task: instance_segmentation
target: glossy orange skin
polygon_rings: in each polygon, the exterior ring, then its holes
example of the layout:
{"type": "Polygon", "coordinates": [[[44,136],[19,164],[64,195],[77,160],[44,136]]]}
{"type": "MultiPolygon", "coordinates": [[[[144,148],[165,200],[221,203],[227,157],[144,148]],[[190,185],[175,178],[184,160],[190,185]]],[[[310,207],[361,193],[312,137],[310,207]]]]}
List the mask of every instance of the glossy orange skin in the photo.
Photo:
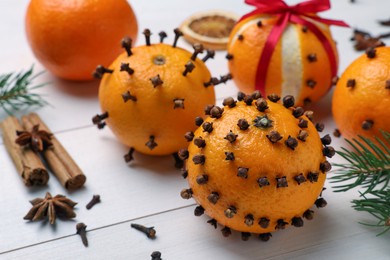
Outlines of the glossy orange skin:
{"type": "Polygon", "coordinates": [[[340,78],[334,92],[332,102],[332,110],[334,119],[342,135],[348,139],[356,138],[360,135],[369,138],[375,137],[382,138],[381,130],[390,132],[390,86],[387,88],[386,82],[390,80],[390,47],[380,47],[376,49],[376,54],[374,58],[368,58],[366,54],[363,54],[349,65],[340,78]],[[362,125],[365,120],[371,120],[374,122],[372,128],[363,130],[362,125]],[[352,79],[355,80],[355,87],[347,87],[347,82],[352,79]]]}
{"type": "MultiPolygon", "coordinates": [[[[298,185],[293,177],[301,173],[305,175],[309,172],[319,172],[319,165],[326,160],[322,153],[322,144],[314,125],[310,122],[306,130],[309,135],[305,142],[300,141],[294,151],[287,147],[284,143],[288,136],[296,137],[300,129],[297,124],[298,120],[291,115],[291,110],[284,107],[280,104],[268,102],[269,108],[265,111],[269,119],[273,120],[273,127],[266,129],[257,128],[252,122],[254,118],[266,114],[258,111],[254,105],[248,106],[242,102],[238,102],[236,107],[232,108],[225,106],[223,116],[218,119],[207,118],[206,122],[213,122],[214,130],[210,133],[204,132],[201,126],[195,132],[195,137],[202,137],[206,143],[205,148],[199,148],[192,141],[189,147],[189,158],[187,163],[188,173],[188,183],[193,192],[193,198],[205,209],[205,213],[222,225],[241,232],[264,233],[275,231],[277,220],[282,219],[289,223],[293,217],[302,217],[303,213],[311,207],[321,192],[326,178],[326,173],[319,173],[318,181],[312,183],[307,181],[298,185]],[[271,143],[266,136],[272,130],[276,130],[282,135],[283,139],[276,143],[271,143]],[[230,206],[237,207],[237,214],[232,218],[227,218],[223,212],[230,206]],[[237,125],[237,121],[242,118],[246,119],[250,125],[249,130],[240,130],[237,125]],[[237,176],[238,167],[249,167],[248,178],[244,179],[237,176]],[[276,179],[285,176],[288,182],[288,187],[276,188],[276,179]],[[214,206],[207,198],[211,192],[218,192],[220,198],[214,206]],[[192,157],[198,154],[203,154],[206,159],[204,165],[194,163],[192,157]],[[256,179],[266,176],[271,185],[260,188],[256,179]],[[203,174],[208,174],[208,183],[201,185],[197,183],[196,178],[203,174]],[[224,138],[230,130],[237,135],[237,140],[231,143],[224,138]],[[261,227],[258,222],[263,216],[271,220],[268,228],[261,227]],[[252,214],[254,218],[254,223],[251,227],[244,223],[245,215],[252,214]],[[235,161],[225,161],[225,151],[233,152],[235,156],[235,161]]],[[[307,120],[306,116],[301,117],[307,120]]]]}
{"type": "Polygon", "coordinates": [[[178,47],[174,48],[170,45],[164,44],[153,44],[149,46],[140,46],[132,49],[133,54],[128,58],[127,53],[122,53],[110,66],[114,73],[104,75],[99,88],[99,98],[102,111],[109,113],[107,124],[119,140],[126,145],[142,153],[154,155],[167,155],[176,152],[180,149],[187,146],[187,142],[183,136],[187,131],[195,129],[194,118],[203,114],[204,107],[215,102],[214,86],[204,87],[204,83],[210,81],[211,74],[202,60],[198,58],[194,61],[195,69],[186,76],[182,75],[185,64],[189,61],[192,54],[185,50],[178,47]],[[127,91],[137,97],[137,102],[124,102],[121,95],[127,91]],[[134,72],[131,76],[125,71],[120,71],[121,63],[129,63],[134,72]],[[163,82],[161,86],[153,87],[150,79],[159,74],[163,82]],[[158,146],[150,150],[145,144],[153,135],[158,146]],[[173,100],[177,98],[184,99],[184,108],[174,108],[173,100]],[[154,59],[159,56],[165,57],[165,64],[161,65],[154,64],[154,59]]]}
{"type": "Polygon", "coordinates": [[[79,81],[92,79],[92,73],[98,63],[107,66],[123,51],[119,43],[122,37],[127,35],[136,40],[138,28],[136,17],[132,9],[126,0],[75,0],[71,1],[53,0],[31,0],[28,7],[25,19],[26,35],[31,48],[37,59],[51,72],[60,78],[79,81]]]}

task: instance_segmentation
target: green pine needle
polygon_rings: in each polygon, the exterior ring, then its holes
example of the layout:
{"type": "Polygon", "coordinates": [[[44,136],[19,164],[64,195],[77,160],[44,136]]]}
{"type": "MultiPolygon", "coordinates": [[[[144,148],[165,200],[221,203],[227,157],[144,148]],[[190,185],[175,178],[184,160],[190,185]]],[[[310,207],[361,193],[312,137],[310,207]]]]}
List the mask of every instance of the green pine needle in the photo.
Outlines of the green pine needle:
{"type": "Polygon", "coordinates": [[[340,164],[332,164],[339,168],[334,171],[334,175],[331,179],[331,183],[337,183],[338,185],[334,186],[335,192],[347,191],[356,187],[360,187],[363,191],[359,191],[361,199],[352,200],[353,208],[358,211],[364,211],[370,214],[379,221],[375,224],[361,223],[369,226],[382,227],[385,229],[379,235],[383,234],[390,230],[390,139],[390,133],[381,131],[385,141],[375,138],[376,143],[369,139],[361,136],[357,139],[353,139],[352,141],[346,140],[352,147],[353,151],[343,148],[336,152],[348,163],[340,164]]]}
{"type": "Polygon", "coordinates": [[[43,86],[46,84],[33,85],[32,82],[36,77],[43,73],[40,73],[33,75],[33,65],[29,70],[25,72],[13,73],[9,73],[0,75],[0,107],[4,109],[4,111],[11,115],[13,111],[20,110],[32,106],[42,106],[48,103],[39,95],[30,91],[43,86]]]}

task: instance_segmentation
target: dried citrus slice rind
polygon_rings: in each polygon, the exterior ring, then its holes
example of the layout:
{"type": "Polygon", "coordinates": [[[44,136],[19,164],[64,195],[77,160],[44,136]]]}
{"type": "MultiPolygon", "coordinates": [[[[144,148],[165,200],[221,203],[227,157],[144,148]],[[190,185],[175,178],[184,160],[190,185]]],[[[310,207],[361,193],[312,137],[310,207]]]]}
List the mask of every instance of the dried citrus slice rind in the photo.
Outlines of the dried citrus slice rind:
{"type": "Polygon", "coordinates": [[[187,19],[181,24],[180,28],[184,34],[184,38],[191,44],[196,43],[201,43],[207,48],[217,50],[225,50],[227,46],[229,35],[235,24],[238,19],[238,15],[230,12],[218,10],[211,10],[213,11],[200,12],[195,14],[191,16],[187,19]]]}

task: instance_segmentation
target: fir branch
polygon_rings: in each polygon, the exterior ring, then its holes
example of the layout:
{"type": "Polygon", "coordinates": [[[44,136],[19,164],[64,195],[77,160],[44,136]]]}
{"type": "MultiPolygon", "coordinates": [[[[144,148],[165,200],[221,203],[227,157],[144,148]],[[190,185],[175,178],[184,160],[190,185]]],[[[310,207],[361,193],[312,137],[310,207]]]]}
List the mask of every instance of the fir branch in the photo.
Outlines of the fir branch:
{"type": "Polygon", "coordinates": [[[42,106],[48,103],[38,94],[30,92],[35,89],[39,88],[45,85],[45,84],[32,85],[34,79],[42,73],[40,73],[33,75],[33,65],[30,69],[25,72],[13,73],[9,73],[0,75],[0,107],[4,109],[4,111],[11,115],[13,111],[20,110],[32,106],[42,106]]]}
{"type": "Polygon", "coordinates": [[[350,140],[345,140],[353,149],[353,151],[343,148],[336,152],[348,163],[334,164],[338,169],[333,171],[334,175],[331,179],[331,183],[346,183],[340,185],[334,186],[336,192],[347,191],[354,188],[359,187],[364,191],[359,191],[361,199],[353,200],[353,208],[358,211],[363,211],[367,212],[379,220],[377,224],[373,224],[361,223],[370,226],[383,227],[384,231],[377,235],[380,235],[390,230],[390,189],[389,185],[390,181],[390,133],[381,131],[384,141],[376,137],[375,139],[376,143],[369,139],[361,136],[357,139],[350,140]]]}

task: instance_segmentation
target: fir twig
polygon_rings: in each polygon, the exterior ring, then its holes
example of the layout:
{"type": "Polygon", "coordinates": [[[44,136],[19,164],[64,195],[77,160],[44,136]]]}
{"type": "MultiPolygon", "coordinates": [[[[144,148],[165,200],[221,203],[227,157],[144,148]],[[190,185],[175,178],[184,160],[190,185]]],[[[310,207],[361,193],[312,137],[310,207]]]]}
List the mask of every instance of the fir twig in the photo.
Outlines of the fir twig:
{"type": "Polygon", "coordinates": [[[45,85],[45,83],[43,84],[33,85],[33,80],[43,73],[38,73],[33,76],[33,65],[30,69],[25,72],[22,71],[18,73],[9,73],[0,75],[0,107],[4,109],[4,111],[11,115],[13,111],[20,110],[27,107],[34,106],[42,106],[48,103],[38,94],[30,92],[33,90],[41,87],[45,85]]]}
{"type": "Polygon", "coordinates": [[[376,137],[375,139],[376,143],[369,139],[361,136],[357,139],[353,139],[352,141],[346,140],[354,150],[352,151],[342,147],[337,153],[348,163],[333,164],[339,168],[334,171],[334,175],[331,179],[333,183],[347,183],[334,186],[336,192],[346,191],[358,187],[362,188],[362,191],[359,191],[361,199],[351,201],[355,210],[367,212],[379,220],[377,224],[373,224],[361,223],[370,226],[384,227],[384,231],[377,235],[380,235],[390,230],[390,189],[389,185],[390,181],[390,133],[382,131],[383,141],[376,137]]]}

